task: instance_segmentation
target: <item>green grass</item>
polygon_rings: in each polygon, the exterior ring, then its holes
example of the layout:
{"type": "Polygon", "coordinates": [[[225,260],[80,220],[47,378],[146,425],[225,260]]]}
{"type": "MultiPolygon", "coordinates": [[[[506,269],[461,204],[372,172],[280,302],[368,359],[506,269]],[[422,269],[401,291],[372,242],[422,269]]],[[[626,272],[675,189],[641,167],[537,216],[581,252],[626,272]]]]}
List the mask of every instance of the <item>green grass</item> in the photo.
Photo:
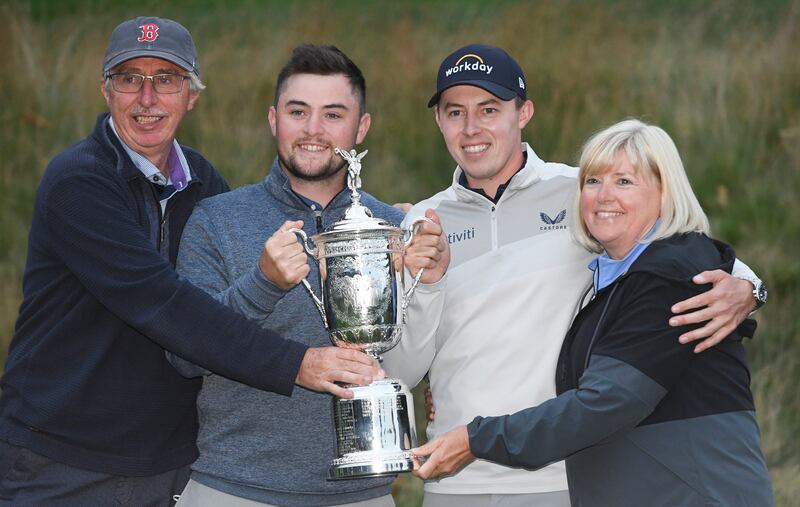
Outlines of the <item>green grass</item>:
{"type": "MultiPolygon", "coordinates": [[[[800,266],[795,253],[800,247],[800,58],[799,1],[729,2],[658,1],[588,2],[575,0],[532,2],[395,1],[285,2],[230,1],[124,2],[34,0],[26,3],[0,2],[5,29],[0,32],[0,196],[0,350],[10,341],[21,296],[21,282],[33,196],[48,159],[88,133],[104,103],[99,92],[100,61],[109,33],[120,20],[147,13],[178,19],[192,31],[198,45],[206,91],[181,128],[179,139],[202,150],[235,186],[262,178],[275,152],[265,119],[278,70],[294,45],[302,42],[335,43],[359,64],[366,75],[373,125],[364,146],[370,150],[363,172],[365,187],[388,202],[420,200],[448,184],[453,167],[425,103],[434,89],[437,65],[450,50],[470,42],[487,42],[507,48],[525,68],[537,113],[524,134],[544,159],[574,162],[582,142],[594,131],[631,115],[663,126],[677,142],[694,187],[710,217],[715,235],[733,244],[739,255],[769,283],[771,301],[760,314],[757,338],[748,344],[763,442],[780,506],[798,505],[800,464],[800,351],[797,307],[800,302],[800,266]]],[[[394,490],[400,507],[419,505],[420,481],[405,477],[394,490]]]]}

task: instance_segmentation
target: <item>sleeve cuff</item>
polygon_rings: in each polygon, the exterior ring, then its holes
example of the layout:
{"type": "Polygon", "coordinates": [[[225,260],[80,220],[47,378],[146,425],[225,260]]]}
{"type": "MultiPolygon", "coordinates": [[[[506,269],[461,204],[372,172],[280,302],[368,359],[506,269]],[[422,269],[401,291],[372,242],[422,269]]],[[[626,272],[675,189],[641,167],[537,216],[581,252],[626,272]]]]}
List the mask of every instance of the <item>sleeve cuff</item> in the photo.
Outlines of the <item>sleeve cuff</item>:
{"type": "Polygon", "coordinates": [[[287,292],[279,287],[267,278],[256,265],[251,271],[242,277],[241,282],[240,289],[254,305],[266,312],[270,312],[278,302],[287,292]]]}
{"type": "Polygon", "coordinates": [[[483,418],[482,416],[476,416],[472,421],[467,424],[468,435],[470,442],[470,446],[472,449],[472,440],[476,435],[479,429],[481,422],[483,418]]]}
{"type": "Polygon", "coordinates": [[[441,279],[436,282],[429,284],[424,283],[420,282],[415,290],[415,291],[426,294],[434,294],[443,291],[446,287],[448,274],[449,273],[445,272],[441,279]]]}
{"type": "MultiPolygon", "coordinates": [[[[275,392],[288,396],[292,396],[299,370],[302,364],[306,352],[309,347],[308,346],[292,340],[287,340],[289,348],[286,355],[284,364],[279,367],[285,374],[283,385],[276,388],[275,392]]],[[[272,372],[267,372],[268,377],[275,374],[272,372]]]]}

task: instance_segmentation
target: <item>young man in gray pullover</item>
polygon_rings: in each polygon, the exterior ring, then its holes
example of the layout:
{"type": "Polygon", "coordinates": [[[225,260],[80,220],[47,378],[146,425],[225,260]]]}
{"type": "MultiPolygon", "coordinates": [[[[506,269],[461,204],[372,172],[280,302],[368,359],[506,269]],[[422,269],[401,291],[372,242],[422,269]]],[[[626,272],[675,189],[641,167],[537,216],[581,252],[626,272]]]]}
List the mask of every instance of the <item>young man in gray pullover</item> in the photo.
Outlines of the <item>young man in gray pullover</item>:
{"type": "MultiPolygon", "coordinates": [[[[331,343],[312,299],[298,283],[305,276],[314,287],[320,283],[316,264],[310,263],[291,228],[302,228],[310,237],[339,220],[350,203],[344,160],[335,153],[333,148],[349,149],[362,142],[370,126],[370,115],[365,112],[365,81],[358,67],[334,46],[299,46],[278,76],[274,105],[269,109],[269,124],[276,139],[278,156],[264,181],[200,202],[186,225],[178,258],[178,270],[183,276],[240,312],[289,338],[314,347],[331,343]]],[[[297,392],[288,399],[210,373],[173,356],[173,364],[186,376],[206,375],[198,400],[200,427],[198,441],[200,456],[193,466],[191,478],[177,506],[251,506],[255,505],[308,506],[342,505],[364,507],[394,506],[389,487],[393,477],[359,479],[333,482],[326,480],[328,466],[335,455],[331,395],[307,390],[297,392]]],[[[405,261],[410,270],[436,266],[447,246],[438,223],[424,225],[405,261]]],[[[362,192],[362,202],[379,217],[398,224],[404,217],[400,211],[362,192]]],[[[443,269],[426,270],[423,282],[432,283],[442,276],[443,269]]]]}

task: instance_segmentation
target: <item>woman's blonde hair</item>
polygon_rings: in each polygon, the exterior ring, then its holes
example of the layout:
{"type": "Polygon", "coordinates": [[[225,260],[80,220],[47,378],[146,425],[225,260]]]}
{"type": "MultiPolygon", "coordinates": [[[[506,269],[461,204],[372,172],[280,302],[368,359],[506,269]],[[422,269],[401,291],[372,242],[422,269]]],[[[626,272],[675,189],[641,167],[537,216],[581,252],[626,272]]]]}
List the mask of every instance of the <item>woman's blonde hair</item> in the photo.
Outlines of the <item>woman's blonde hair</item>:
{"type": "Polygon", "coordinates": [[[649,125],[635,119],[627,119],[595,134],[585,143],[580,160],[579,185],[573,209],[577,222],[573,230],[574,237],[583,246],[593,252],[603,252],[603,247],[589,232],[580,212],[580,195],[587,177],[602,173],[615,166],[617,154],[624,153],[636,173],[654,178],[660,183],[661,191],[660,221],[655,231],[646,241],[656,241],[679,233],[694,232],[709,233],[709,222],[690,185],[675,144],[666,132],[657,126],[649,125]]]}

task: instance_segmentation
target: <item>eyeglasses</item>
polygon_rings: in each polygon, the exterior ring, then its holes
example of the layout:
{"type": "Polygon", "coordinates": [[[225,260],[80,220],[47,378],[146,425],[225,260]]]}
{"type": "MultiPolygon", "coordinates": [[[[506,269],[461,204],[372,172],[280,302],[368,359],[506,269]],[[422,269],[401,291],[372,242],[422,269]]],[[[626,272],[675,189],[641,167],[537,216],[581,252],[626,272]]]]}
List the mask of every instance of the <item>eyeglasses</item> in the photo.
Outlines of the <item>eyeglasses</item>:
{"type": "Polygon", "coordinates": [[[162,94],[172,94],[179,93],[182,89],[184,80],[190,77],[179,74],[158,74],[149,76],[133,73],[117,73],[108,75],[108,77],[111,81],[113,89],[118,92],[125,93],[136,93],[140,91],[145,80],[150,79],[155,92],[162,94]]]}

